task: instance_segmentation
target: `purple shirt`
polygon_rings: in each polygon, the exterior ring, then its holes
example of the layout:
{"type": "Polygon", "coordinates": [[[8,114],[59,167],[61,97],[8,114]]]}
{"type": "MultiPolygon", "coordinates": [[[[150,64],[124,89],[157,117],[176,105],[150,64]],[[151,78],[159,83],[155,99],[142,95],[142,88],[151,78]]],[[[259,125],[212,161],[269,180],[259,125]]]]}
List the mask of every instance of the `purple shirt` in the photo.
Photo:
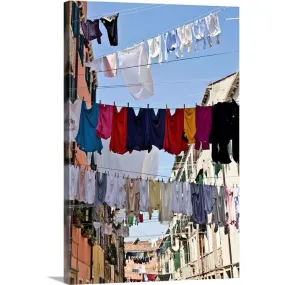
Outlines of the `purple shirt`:
{"type": "Polygon", "coordinates": [[[99,28],[99,19],[95,19],[94,21],[87,19],[87,21],[85,22],[81,22],[81,26],[84,34],[84,36],[87,40],[91,41],[95,39],[97,39],[98,44],[101,44],[101,38],[102,34],[99,28]]]}

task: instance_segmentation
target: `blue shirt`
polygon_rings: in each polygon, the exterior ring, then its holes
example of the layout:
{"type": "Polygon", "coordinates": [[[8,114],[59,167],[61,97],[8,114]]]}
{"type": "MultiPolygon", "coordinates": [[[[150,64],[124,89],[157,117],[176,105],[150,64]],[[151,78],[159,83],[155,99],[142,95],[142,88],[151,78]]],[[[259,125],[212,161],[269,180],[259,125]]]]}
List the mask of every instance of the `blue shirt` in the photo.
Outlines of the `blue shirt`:
{"type": "Polygon", "coordinates": [[[159,109],[156,116],[154,109],[149,109],[148,123],[149,127],[149,140],[150,144],[156,146],[159,150],[163,149],[164,142],[165,128],[165,118],[166,110],[164,109],[159,109]]]}
{"type": "Polygon", "coordinates": [[[100,155],[103,148],[102,142],[101,139],[96,136],[96,134],[95,130],[97,126],[98,121],[99,109],[99,105],[95,103],[90,109],[87,109],[85,100],[82,102],[80,118],[79,127],[78,133],[76,137],[76,141],[78,145],[79,149],[85,152],[93,152],[97,151],[100,155]]]}
{"type": "Polygon", "coordinates": [[[175,51],[176,57],[179,58],[179,40],[177,32],[177,30],[173,30],[164,34],[165,50],[165,60],[168,60],[168,53],[175,51]]]}
{"type": "Polygon", "coordinates": [[[148,109],[142,108],[140,108],[138,115],[136,115],[134,109],[128,106],[127,111],[127,149],[128,151],[133,150],[141,151],[142,150],[148,150],[150,151],[152,147],[149,143],[148,136],[148,109]]]}
{"type": "Polygon", "coordinates": [[[207,217],[205,209],[205,200],[204,187],[203,185],[199,185],[199,189],[197,193],[196,189],[196,185],[193,183],[191,183],[192,203],[193,209],[193,213],[192,218],[194,223],[201,225],[205,225],[207,221],[207,217]]]}

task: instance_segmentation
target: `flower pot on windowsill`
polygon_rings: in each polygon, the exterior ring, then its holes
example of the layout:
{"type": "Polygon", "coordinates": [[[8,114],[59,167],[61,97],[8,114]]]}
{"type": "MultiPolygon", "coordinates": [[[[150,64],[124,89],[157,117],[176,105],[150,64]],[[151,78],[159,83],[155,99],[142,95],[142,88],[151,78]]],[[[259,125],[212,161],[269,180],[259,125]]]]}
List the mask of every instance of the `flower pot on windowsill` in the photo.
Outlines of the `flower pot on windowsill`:
{"type": "Polygon", "coordinates": [[[93,236],[91,236],[88,240],[88,244],[91,246],[93,246],[97,243],[97,239],[93,236]]]}
{"type": "Polygon", "coordinates": [[[73,223],[75,227],[80,228],[81,224],[81,220],[83,216],[83,212],[82,214],[81,210],[77,209],[73,212],[73,223]]]}
{"type": "Polygon", "coordinates": [[[93,233],[94,232],[90,229],[82,229],[81,233],[84,238],[89,238],[87,239],[91,238],[91,237],[93,233]]]}

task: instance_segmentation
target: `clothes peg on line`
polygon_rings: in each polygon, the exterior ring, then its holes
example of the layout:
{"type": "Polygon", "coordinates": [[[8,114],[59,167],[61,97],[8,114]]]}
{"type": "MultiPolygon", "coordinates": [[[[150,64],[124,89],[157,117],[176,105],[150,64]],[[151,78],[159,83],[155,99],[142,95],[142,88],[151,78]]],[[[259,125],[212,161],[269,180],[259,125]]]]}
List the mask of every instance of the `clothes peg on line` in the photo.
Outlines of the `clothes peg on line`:
{"type": "Polygon", "coordinates": [[[115,104],[115,100],[114,102],[114,106],[117,106],[115,104]]]}
{"type": "Polygon", "coordinates": [[[167,103],[166,105],[166,110],[167,108],[167,103]]]}
{"type": "Polygon", "coordinates": [[[101,105],[101,100],[99,100],[99,104],[101,105]]]}
{"type": "Polygon", "coordinates": [[[147,104],[147,108],[149,108],[149,104],[147,104]]]}
{"type": "Polygon", "coordinates": [[[185,103],[184,105],[184,110],[185,108],[185,103]]]}
{"type": "Polygon", "coordinates": [[[127,104],[128,108],[129,106],[129,101],[127,104]]]}

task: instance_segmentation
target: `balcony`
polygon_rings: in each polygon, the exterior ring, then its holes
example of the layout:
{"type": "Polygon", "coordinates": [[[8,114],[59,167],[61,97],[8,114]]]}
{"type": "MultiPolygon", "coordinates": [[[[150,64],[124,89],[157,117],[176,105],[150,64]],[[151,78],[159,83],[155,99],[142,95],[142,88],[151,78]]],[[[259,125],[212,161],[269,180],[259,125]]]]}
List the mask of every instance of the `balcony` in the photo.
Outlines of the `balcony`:
{"type": "Polygon", "coordinates": [[[214,253],[212,252],[203,256],[201,260],[201,265],[200,270],[199,268],[200,273],[205,273],[209,272],[213,270],[215,270],[215,266],[214,253]]]}

